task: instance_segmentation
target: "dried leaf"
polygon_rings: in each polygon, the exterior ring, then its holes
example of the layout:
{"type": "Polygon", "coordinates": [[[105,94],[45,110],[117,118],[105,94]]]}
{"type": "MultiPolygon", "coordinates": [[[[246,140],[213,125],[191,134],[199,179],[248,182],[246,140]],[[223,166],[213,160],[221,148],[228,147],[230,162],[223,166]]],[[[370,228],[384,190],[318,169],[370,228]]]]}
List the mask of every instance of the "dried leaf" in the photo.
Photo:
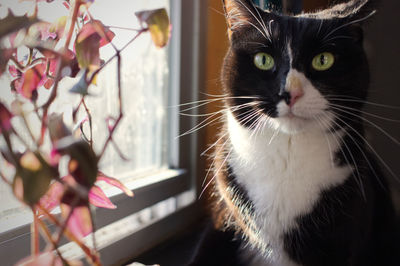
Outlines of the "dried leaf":
{"type": "Polygon", "coordinates": [[[86,23],[82,28],[78,34],[75,43],[75,49],[76,55],[79,65],[81,69],[87,69],[94,70],[100,67],[100,57],[99,52],[101,36],[97,33],[95,29],[91,23],[86,23]]]}
{"type": "Polygon", "coordinates": [[[91,188],[91,189],[89,193],[89,202],[93,205],[97,207],[112,209],[118,208],[110,201],[110,200],[105,194],[101,188],[95,185],[91,188]]]}
{"type": "Polygon", "coordinates": [[[52,167],[42,158],[40,154],[36,153],[35,154],[25,153],[21,158],[18,166],[17,167],[15,176],[13,182],[13,190],[16,197],[23,201],[30,206],[34,206],[47,191],[50,185],[51,180],[58,175],[57,169],[52,167]]]}
{"type": "Polygon", "coordinates": [[[103,181],[122,190],[125,194],[131,197],[134,195],[132,191],[130,190],[117,179],[107,176],[103,173],[99,171],[99,175],[97,177],[97,181],[103,181]]]}
{"type": "Polygon", "coordinates": [[[30,26],[28,31],[28,35],[33,38],[36,39],[43,41],[45,41],[49,39],[49,38],[54,39],[56,39],[57,35],[57,33],[52,30],[53,25],[51,23],[45,22],[39,22],[30,26]]]}
{"type": "Polygon", "coordinates": [[[82,140],[76,140],[71,137],[67,137],[60,139],[55,147],[59,153],[69,155],[71,159],[70,160],[68,167],[70,175],[73,176],[77,183],[88,189],[90,189],[96,181],[98,168],[97,167],[97,158],[94,152],[88,143],[82,140]]]}
{"type": "Polygon", "coordinates": [[[171,31],[171,27],[168,15],[166,10],[163,7],[162,9],[148,10],[135,13],[141,23],[146,23],[150,31],[152,39],[155,45],[160,48],[165,46],[168,42],[170,38],[171,31]]]}
{"type": "Polygon", "coordinates": [[[80,71],[82,72],[81,77],[77,83],[69,90],[69,92],[74,93],[80,94],[84,96],[88,95],[89,94],[88,91],[89,85],[87,81],[87,71],[80,71]]]}
{"type": "Polygon", "coordinates": [[[21,83],[15,88],[17,92],[26,98],[31,100],[34,101],[37,99],[37,89],[44,84],[47,79],[45,73],[46,69],[46,65],[44,63],[42,64],[38,64],[31,68],[30,68],[24,72],[21,78],[21,83]]]}
{"type": "Polygon", "coordinates": [[[2,38],[7,35],[11,33],[19,30],[23,28],[27,28],[31,25],[39,21],[37,18],[25,16],[14,16],[9,10],[9,14],[4,18],[0,20],[0,38],[2,38]]]}

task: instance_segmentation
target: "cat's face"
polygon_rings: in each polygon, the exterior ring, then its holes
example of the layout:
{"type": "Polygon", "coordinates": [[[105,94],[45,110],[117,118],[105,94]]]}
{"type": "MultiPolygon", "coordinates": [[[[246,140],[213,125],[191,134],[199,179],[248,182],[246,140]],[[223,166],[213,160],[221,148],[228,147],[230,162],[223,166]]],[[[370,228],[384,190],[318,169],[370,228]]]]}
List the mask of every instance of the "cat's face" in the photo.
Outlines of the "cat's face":
{"type": "Polygon", "coordinates": [[[270,126],[287,133],[301,132],[311,127],[330,128],[343,119],[339,105],[357,109],[362,108],[358,101],[350,101],[349,99],[365,100],[369,81],[369,75],[367,61],[362,45],[362,30],[357,23],[370,15],[365,11],[367,0],[352,1],[353,6],[339,5],[330,10],[294,17],[279,15],[260,10],[246,0],[226,0],[225,5],[227,16],[231,46],[225,58],[222,74],[224,88],[229,95],[228,104],[236,119],[245,126],[252,129],[270,126]]]}

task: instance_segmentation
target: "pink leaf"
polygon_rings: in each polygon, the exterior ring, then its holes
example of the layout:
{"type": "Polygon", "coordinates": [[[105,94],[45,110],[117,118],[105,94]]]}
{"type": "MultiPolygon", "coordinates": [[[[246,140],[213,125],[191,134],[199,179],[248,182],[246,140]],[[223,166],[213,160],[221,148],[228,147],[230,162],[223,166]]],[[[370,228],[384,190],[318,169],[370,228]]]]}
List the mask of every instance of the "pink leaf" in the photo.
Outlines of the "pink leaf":
{"type": "Polygon", "coordinates": [[[50,212],[56,207],[59,206],[62,197],[64,193],[64,187],[61,183],[57,182],[55,182],[51,184],[49,189],[45,195],[40,199],[40,205],[45,209],[50,212]]]}
{"type": "Polygon", "coordinates": [[[89,193],[89,202],[95,206],[98,207],[111,209],[115,209],[116,207],[109,199],[101,189],[101,188],[95,185],[91,188],[91,189],[89,193]]]}
{"type": "Polygon", "coordinates": [[[46,65],[43,63],[44,64],[40,64],[33,66],[35,67],[30,68],[22,75],[21,82],[20,86],[16,87],[17,92],[19,93],[26,98],[31,100],[35,100],[37,96],[37,94],[36,90],[45,83],[46,79],[46,75],[44,74],[46,69],[46,65]]]}
{"type": "Polygon", "coordinates": [[[40,266],[45,265],[62,266],[63,264],[61,258],[57,257],[55,252],[49,251],[38,255],[39,256],[33,256],[25,258],[19,261],[16,265],[25,266],[40,266]]]}
{"type": "Polygon", "coordinates": [[[101,172],[99,172],[99,174],[97,177],[97,181],[103,181],[122,190],[125,194],[131,197],[134,195],[132,191],[130,190],[118,180],[114,178],[107,176],[101,172]]]}
{"type": "Polygon", "coordinates": [[[6,107],[7,106],[3,105],[0,101],[0,134],[2,131],[2,129],[9,131],[11,128],[11,121],[10,121],[13,115],[10,112],[6,107]]]}
{"type": "Polygon", "coordinates": [[[14,65],[10,65],[8,69],[9,72],[12,77],[15,78],[21,77],[21,73],[14,65]]]}
{"type": "Polygon", "coordinates": [[[99,55],[100,41],[101,37],[96,32],[89,22],[83,26],[77,37],[75,44],[75,49],[76,55],[80,68],[87,68],[92,70],[100,67],[100,53],[99,55]]]}
{"type": "Polygon", "coordinates": [[[63,2],[62,4],[69,10],[70,8],[70,4],[68,2],[64,1],[63,2]]]}
{"type": "MultiPolygon", "coordinates": [[[[82,238],[86,236],[91,233],[93,229],[92,226],[91,217],[89,207],[84,205],[85,206],[78,206],[73,208],[72,210],[72,214],[68,221],[67,226],[67,227],[71,232],[73,234],[77,237],[82,238]]],[[[66,218],[71,210],[70,206],[65,204],[61,204],[61,208],[63,217],[66,218]]]]}

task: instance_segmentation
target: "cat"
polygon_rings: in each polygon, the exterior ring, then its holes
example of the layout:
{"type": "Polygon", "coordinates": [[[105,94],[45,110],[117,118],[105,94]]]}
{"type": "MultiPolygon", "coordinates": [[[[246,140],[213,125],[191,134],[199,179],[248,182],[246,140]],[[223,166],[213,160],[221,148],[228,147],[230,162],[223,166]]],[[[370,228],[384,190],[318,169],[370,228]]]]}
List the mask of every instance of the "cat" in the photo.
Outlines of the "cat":
{"type": "Polygon", "coordinates": [[[214,187],[211,195],[215,203],[213,224],[206,231],[190,265],[248,265],[255,266],[274,265],[289,266],[400,265],[400,261],[394,257],[400,253],[396,239],[396,218],[388,187],[379,165],[378,160],[370,151],[372,147],[366,140],[361,115],[369,84],[369,71],[367,59],[363,46],[363,25],[375,12],[377,1],[367,0],[354,0],[312,13],[305,13],[295,16],[283,15],[260,9],[247,0],[223,0],[227,20],[230,45],[222,66],[222,81],[225,98],[224,129],[215,147],[214,175],[209,183],[214,187]]]}

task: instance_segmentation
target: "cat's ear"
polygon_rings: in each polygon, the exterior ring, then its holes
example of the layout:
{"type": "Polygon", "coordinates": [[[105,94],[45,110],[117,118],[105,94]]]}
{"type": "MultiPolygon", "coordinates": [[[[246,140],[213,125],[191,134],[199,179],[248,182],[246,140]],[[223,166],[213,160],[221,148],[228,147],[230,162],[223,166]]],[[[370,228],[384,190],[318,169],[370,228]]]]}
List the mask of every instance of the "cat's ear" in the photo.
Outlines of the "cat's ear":
{"type": "Polygon", "coordinates": [[[224,10],[227,21],[228,27],[229,38],[234,31],[247,24],[252,23],[251,20],[253,20],[255,16],[259,14],[251,0],[222,0],[224,10]]]}
{"type": "Polygon", "coordinates": [[[362,44],[363,40],[363,34],[362,25],[372,16],[376,13],[376,10],[380,1],[378,0],[351,0],[345,3],[335,5],[330,8],[324,10],[309,14],[305,14],[306,17],[311,17],[319,19],[338,19],[342,20],[343,25],[336,29],[347,27],[350,34],[356,43],[362,44]]]}
{"type": "Polygon", "coordinates": [[[378,0],[351,0],[347,2],[335,5],[327,9],[311,14],[310,15],[317,18],[322,19],[345,18],[350,19],[356,22],[361,23],[366,20],[375,13],[378,5],[380,1],[378,0]]]}

